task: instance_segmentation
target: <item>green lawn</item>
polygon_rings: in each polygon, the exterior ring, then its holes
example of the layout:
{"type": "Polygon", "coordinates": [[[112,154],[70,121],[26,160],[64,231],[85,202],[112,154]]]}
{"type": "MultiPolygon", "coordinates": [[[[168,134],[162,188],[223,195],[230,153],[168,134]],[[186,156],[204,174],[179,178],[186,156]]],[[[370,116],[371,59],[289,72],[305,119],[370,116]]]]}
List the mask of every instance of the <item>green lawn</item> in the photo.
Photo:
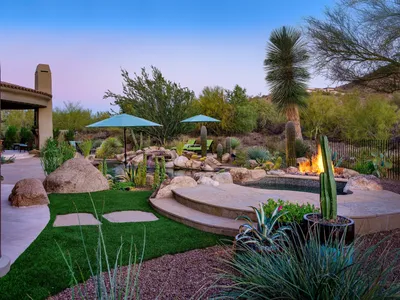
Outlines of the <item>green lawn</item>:
{"type": "MultiPolygon", "coordinates": [[[[89,271],[82,245],[80,231],[78,226],[68,227],[51,227],[57,214],[65,214],[75,212],[74,202],[79,212],[88,212],[93,213],[93,208],[88,194],[55,194],[50,196],[50,210],[51,214],[50,221],[41,234],[17,260],[12,266],[10,272],[4,277],[0,279],[0,299],[42,299],[57,293],[70,286],[70,277],[56,242],[65,250],[69,252],[73,260],[83,271],[85,278],[89,278],[89,271]]],[[[127,250],[132,236],[139,251],[143,245],[144,226],[146,230],[146,237],[145,260],[168,254],[183,252],[193,249],[207,247],[217,244],[223,237],[191,228],[171,220],[155,213],[148,203],[150,192],[104,191],[104,192],[91,193],[98,213],[125,210],[140,210],[154,213],[159,217],[159,221],[138,223],[111,223],[100,217],[109,256],[114,259],[122,236],[127,250]]],[[[82,226],[91,259],[94,261],[98,235],[96,226],[82,226]]],[[[127,254],[123,264],[127,264],[127,254]]]]}

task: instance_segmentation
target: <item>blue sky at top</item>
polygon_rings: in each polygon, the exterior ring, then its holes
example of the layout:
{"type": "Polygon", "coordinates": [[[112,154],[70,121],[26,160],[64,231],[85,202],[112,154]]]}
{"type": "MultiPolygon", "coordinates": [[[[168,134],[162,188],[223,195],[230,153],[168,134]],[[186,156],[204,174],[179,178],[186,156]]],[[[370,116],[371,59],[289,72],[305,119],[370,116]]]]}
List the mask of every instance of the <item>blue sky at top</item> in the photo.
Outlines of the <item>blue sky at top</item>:
{"type": "MultiPolygon", "coordinates": [[[[3,73],[3,80],[27,86],[33,86],[33,74],[37,63],[49,63],[52,71],[54,103],[60,107],[63,101],[81,102],[83,106],[96,110],[110,109],[109,101],[101,99],[107,89],[117,92],[121,91],[120,66],[131,72],[139,72],[141,67],[157,66],[166,77],[192,89],[198,94],[205,85],[217,85],[230,89],[236,84],[244,86],[250,95],[267,94],[268,88],[264,79],[263,61],[265,54],[265,47],[271,30],[283,25],[302,26],[306,16],[322,17],[324,8],[333,5],[334,1],[322,0],[293,0],[289,1],[249,0],[214,1],[180,0],[163,1],[159,0],[139,1],[44,1],[0,0],[0,57],[3,73]]],[[[316,75],[310,82],[310,87],[321,87],[330,84],[316,75]]]]}

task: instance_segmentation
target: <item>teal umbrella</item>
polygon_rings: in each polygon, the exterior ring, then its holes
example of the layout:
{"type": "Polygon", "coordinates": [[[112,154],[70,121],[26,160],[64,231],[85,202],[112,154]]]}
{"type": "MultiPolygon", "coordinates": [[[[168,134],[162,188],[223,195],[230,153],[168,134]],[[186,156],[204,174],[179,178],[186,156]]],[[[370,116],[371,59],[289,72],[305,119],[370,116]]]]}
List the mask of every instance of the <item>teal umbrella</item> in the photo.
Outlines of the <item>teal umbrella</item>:
{"type": "Polygon", "coordinates": [[[195,123],[212,122],[220,122],[220,120],[210,117],[203,115],[200,114],[184,120],[180,122],[183,123],[195,123]]]}
{"type": "Polygon", "coordinates": [[[126,165],[127,158],[126,147],[126,128],[133,127],[147,127],[162,126],[162,125],[152,122],[148,120],[127,114],[119,114],[121,115],[116,115],[104,120],[91,124],[85,127],[93,128],[100,127],[123,127],[124,131],[124,155],[125,159],[124,164],[126,165]]]}

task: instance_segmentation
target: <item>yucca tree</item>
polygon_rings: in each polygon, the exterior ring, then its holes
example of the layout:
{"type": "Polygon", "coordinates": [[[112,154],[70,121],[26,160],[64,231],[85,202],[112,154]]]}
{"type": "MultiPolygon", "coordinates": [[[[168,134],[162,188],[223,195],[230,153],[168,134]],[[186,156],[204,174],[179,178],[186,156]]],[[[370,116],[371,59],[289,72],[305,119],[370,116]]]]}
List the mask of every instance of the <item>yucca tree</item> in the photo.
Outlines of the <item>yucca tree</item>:
{"type": "Polygon", "coordinates": [[[307,98],[306,83],[310,76],[307,70],[307,63],[309,59],[305,43],[301,36],[301,32],[294,28],[284,26],[272,31],[268,43],[266,57],[264,61],[264,65],[266,73],[266,80],[270,87],[272,100],[286,116],[288,120],[294,122],[296,126],[296,139],[302,139],[300,123],[299,108],[306,106],[305,98],[307,98]]]}

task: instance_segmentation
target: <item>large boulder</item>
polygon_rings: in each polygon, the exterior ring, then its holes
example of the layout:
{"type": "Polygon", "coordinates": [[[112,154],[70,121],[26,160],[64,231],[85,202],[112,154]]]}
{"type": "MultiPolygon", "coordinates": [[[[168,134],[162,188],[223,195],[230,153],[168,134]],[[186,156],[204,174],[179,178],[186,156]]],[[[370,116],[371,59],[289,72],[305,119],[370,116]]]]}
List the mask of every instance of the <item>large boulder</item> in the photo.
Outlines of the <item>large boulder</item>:
{"type": "Polygon", "coordinates": [[[46,191],[50,193],[77,193],[101,191],[109,189],[109,185],[107,180],[98,169],[93,166],[88,160],[80,158],[72,159],[65,162],[57,169],[49,175],[46,178],[43,184],[46,191]]]}
{"type": "Polygon", "coordinates": [[[140,164],[139,163],[143,162],[144,158],[144,155],[142,154],[140,154],[134,157],[130,160],[131,163],[136,166],[140,164]]]}
{"type": "Polygon", "coordinates": [[[207,185],[212,186],[218,186],[219,184],[219,182],[214,180],[209,177],[205,176],[201,177],[197,182],[199,184],[207,185]]]}
{"type": "Polygon", "coordinates": [[[261,179],[265,177],[266,175],[266,171],[262,169],[256,169],[252,170],[249,170],[250,176],[251,181],[256,181],[261,179]]]}
{"type": "Polygon", "coordinates": [[[41,181],[38,179],[24,179],[17,182],[8,198],[12,206],[22,207],[23,206],[46,205],[50,203],[46,192],[41,181]]]}
{"type": "Polygon", "coordinates": [[[240,183],[248,181],[251,177],[249,170],[245,168],[232,168],[231,170],[230,168],[230,173],[234,182],[236,183],[236,182],[240,183]]]}
{"type": "Polygon", "coordinates": [[[175,168],[176,167],[184,169],[186,168],[186,163],[189,159],[187,157],[183,156],[181,156],[177,157],[174,161],[175,168]]]}
{"type": "Polygon", "coordinates": [[[383,189],[379,179],[373,175],[361,175],[354,177],[350,178],[343,190],[346,194],[350,191],[360,190],[373,191],[378,191],[383,189]]]}
{"type": "Polygon", "coordinates": [[[342,175],[341,173],[342,177],[349,179],[347,178],[350,178],[355,177],[361,175],[356,171],[351,169],[343,168],[342,175]]]}
{"type": "Polygon", "coordinates": [[[229,172],[226,172],[222,173],[218,173],[213,176],[212,179],[222,184],[232,184],[233,182],[233,180],[231,174],[229,172]]]}
{"type": "Polygon", "coordinates": [[[163,184],[161,188],[159,189],[157,193],[156,198],[168,198],[172,197],[172,190],[177,189],[175,188],[189,187],[193,187],[197,186],[197,183],[192,177],[188,176],[179,176],[174,178],[173,178],[167,186],[163,184]]]}
{"type": "Polygon", "coordinates": [[[172,161],[168,161],[167,163],[166,161],[165,168],[169,169],[173,169],[174,167],[174,162],[172,161]]]}

